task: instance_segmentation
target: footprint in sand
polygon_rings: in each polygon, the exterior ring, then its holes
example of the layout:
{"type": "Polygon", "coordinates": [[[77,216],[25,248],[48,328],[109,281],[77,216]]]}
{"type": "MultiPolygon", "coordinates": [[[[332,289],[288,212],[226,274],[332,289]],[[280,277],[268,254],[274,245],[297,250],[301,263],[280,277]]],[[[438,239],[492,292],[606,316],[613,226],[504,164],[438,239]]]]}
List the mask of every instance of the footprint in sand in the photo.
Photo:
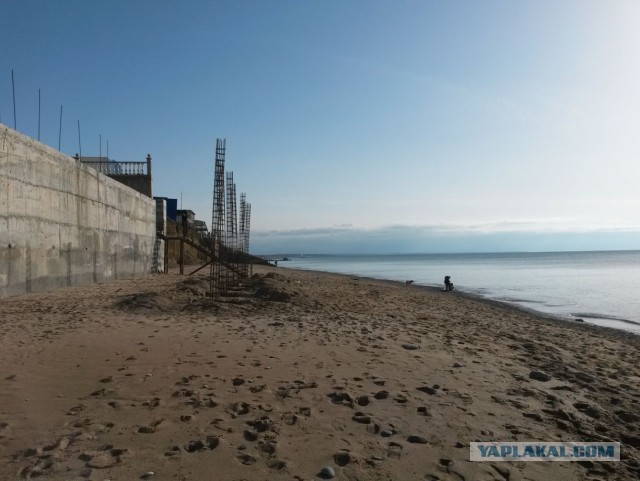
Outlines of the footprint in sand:
{"type": "Polygon", "coordinates": [[[174,445],[168,450],[164,453],[165,458],[166,457],[170,457],[178,455],[181,451],[181,447],[177,445],[174,445]]]}
{"type": "Polygon", "coordinates": [[[386,453],[388,458],[400,458],[402,454],[403,447],[401,444],[394,442],[389,442],[387,446],[387,451],[386,453]]]}
{"type": "Polygon", "coordinates": [[[140,433],[149,434],[154,433],[157,431],[157,427],[163,422],[163,418],[159,420],[153,421],[153,422],[146,426],[142,426],[138,428],[137,432],[140,433]]]}
{"type": "Polygon", "coordinates": [[[257,460],[256,458],[250,455],[246,454],[242,454],[237,457],[238,460],[244,465],[253,465],[257,460]]]}
{"type": "Polygon", "coordinates": [[[396,403],[403,404],[407,403],[408,400],[407,397],[402,394],[397,394],[393,399],[396,403]]]}
{"type": "Polygon", "coordinates": [[[310,417],[311,415],[311,409],[307,407],[301,407],[299,408],[298,409],[298,414],[299,414],[306,417],[310,417]]]}
{"type": "Polygon", "coordinates": [[[100,389],[95,391],[91,393],[90,392],[90,396],[95,397],[104,397],[106,393],[105,389],[103,388],[100,389]]]}
{"type": "Polygon", "coordinates": [[[237,402],[230,405],[226,411],[229,414],[234,418],[238,416],[248,414],[251,408],[251,405],[245,402],[237,402]]]}
{"type": "Polygon", "coordinates": [[[123,457],[128,453],[127,449],[114,448],[108,445],[107,449],[100,451],[86,451],[80,454],[79,459],[85,462],[86,467],[94,469],[103,469],[111,467],[121,462],[123,457]]]}
{"type": "Polygon", "coordinates": [[[144,406],[150,408],[148,409],[152,409],[159,406],[161,402],[161,399],[157,397],[155,397],[150,400],[143,403],[141,404],[144,406]]]}
{"type": "Polygon", "coordinates": [[[192,440],[185,446],[185,450],[190,453],[193,453],[205,449],[205,445],[203,441],[201,440],[192,440]]]}
{"type": "Polygon", "coordinates": [[[211,435],[206,437],[204,441],[199,439],[190,441],[185,447],[185,450],[190,453],[194,453],[200,451],[202,451],[206,449],[211,450],[215,449],[219,444],[220,440],[218,436],[214,435],[211,435]]]}
{"type": "Polygon", "coordinates": [[[333,455],[333,457],[335,464],[341,467],[343,467],[352,462],[352,457],[349,452],[345,451],[339,451],[333,455]]]}
{"type": "Polygon", "coordinates": [[[252,421],[248,421],[247,424],[253,428],[256,431],[260,433],[272,430],[274,424],[272,419],[267,416],[264,416],[260,418],[252,421]]]}
{"type": "Polygon", "coordinates": [[[259,449],[261,453],[267,456],[271,456],[275,453],[276,449],[276,447],[274,443],[269,441],[260,441],[258,445],[258,449],[259,449]]]}
{"type": "Polygon", "coordinates": [[[375,393],[373,396],[376,400],[383,400],[388,398],[389,396],[389,392],[385,390],[383,390],[375,393]]]}
{"type": "Polygon", "coordinates": [[[267,462],[267,466],[271,469],[278,470],[282,470],[286,468],[287,466],[286,462],[281,460],[273,459],[274,460],[270,460],[267,462]]]}
{"type": "Polygon", "coordinates": [[[48,458],[37,460],[34,465],[30,466],[24,468],[19,471],[19,475],[25,478],[38,477],[42,476],[49,470],[54,467],[54,461],[48,458]]]}
{"type": "Polygon", "coordinates": [[[291,413],[286,413],[282,415],[282,418],[285,424],[290,426],[295,425],[298,419],[298,418],[295,414],[291,413]]]}
{"type": "Polygon", "coordinates": [[[378,434],[380,431],[380,425],[376,423],[368,423],[366,427],[366,431],[371,434],[378,434]]]}
{"type": "Polygon", "coordinates": [[[353,415],[352,420],[360,424],[370,424],[372,421],[372,417],[361,412],[357,412],[353,415]]]}
{"type": "Polygon", "coordinates": [[[424,406],[421,406],[417,408],[417,413],[422,416],[429,417],[431,416],[431,414],[428,408],[424,406]]]}
{"type": "Polygon", "coordinates": [[[349,393],[345,392],[334,392],[327,395],[330,399],[333,404],[341,404],[349,407],[353,407],[354,402],[353,398],[349,393]]]}
{"type": "Polygon", "coordinates": [[[190,389],[182,388],[173,393],[171,397],[191,397],[198,393],[198,391],[190,389]]]}
{"type": "Polygon", "coordinates": [[[417,390],[430,395],[436,395],[438,392],[436,387],[422,386],[420,387],[418,387],[417,390]]]}

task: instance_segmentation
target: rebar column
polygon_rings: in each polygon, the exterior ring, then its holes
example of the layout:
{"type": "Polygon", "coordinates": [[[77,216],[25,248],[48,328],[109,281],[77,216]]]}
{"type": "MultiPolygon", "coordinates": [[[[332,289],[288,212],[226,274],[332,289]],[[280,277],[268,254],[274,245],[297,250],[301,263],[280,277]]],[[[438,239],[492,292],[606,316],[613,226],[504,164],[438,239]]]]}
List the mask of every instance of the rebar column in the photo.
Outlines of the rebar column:
{"type": "Polygon", "coordinates": [[[241,263],[240,269],[244,277],[248,277],[248,271],[247,254],[245,242],[246,218],[246,194],[241,192],[240,199],[240,208],[239,231],[238,248],[240,253],[241,263]]]}
{"type": "Polygon", "coordinates": [[[248,276],[252,276],[253,272],[253,265],[249,258],[250,232],[251,207],[251,202],[246,204],[245,221],[245,235],[246,239],[245,242],[245,247],[247,256],[248,272],[248,276]]]}
{"type": "Polygon", "coordinates": [[[231,200],[232,206],[231,210],[232,220],[233,221],[232,226],[232,238],[233,260],[232,264],[235,270],[235,277],[241,276],[241,272],[239,268],[239,264],[238,241],[238,229],[237,225],[238,221],[237,212],[237,205],[236,184],[232,182],[231,187],[231,200]]]}
{"type": "Polygon", "coordinates": [[[227,265],[226,274],[226,279],[228,288],[235,286],[238,282],[236,270],[237,264],[236,243],[237,245],[236,214],[236,210],[235,188],[233,172],[226,172],[226,179],[227,199],[226,209],[226,224],[227,228],[226,233],[226,261],[227,265]]]}
{"type": "Polygon", "coordinates": [[[211,247],[212,259],[210,270],[210,293],[213,298],[219,299],[222,293],[224,287],[223,272],[223,263],[222,252],[224,240],[225,203],[224,178],[224,170],[226,143],[226,139],[217,139],[216,144],[215,172],[213,198],[211,247]]]}

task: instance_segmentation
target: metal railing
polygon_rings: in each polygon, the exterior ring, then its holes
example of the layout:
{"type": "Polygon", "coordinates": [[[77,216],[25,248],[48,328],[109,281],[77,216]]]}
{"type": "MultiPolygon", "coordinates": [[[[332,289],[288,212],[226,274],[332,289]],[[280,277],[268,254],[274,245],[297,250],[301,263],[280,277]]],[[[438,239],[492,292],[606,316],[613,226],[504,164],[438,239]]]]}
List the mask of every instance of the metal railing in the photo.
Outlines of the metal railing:
{"type": "Polygon", "coordinates": [[[123,162],[109,161],[105,162],[95,161],[85,161],[81,160],[82,163],[88,165],[102,173],[109,175],[149,175],[148,162],[123,162]]]}

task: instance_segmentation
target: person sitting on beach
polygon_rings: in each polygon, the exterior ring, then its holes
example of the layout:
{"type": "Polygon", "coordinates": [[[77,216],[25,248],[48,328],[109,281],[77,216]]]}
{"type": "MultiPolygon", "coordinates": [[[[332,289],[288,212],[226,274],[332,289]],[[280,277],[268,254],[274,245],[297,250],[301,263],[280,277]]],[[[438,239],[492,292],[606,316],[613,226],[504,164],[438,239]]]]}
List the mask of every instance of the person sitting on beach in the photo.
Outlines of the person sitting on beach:
{"type": "Polygon", "coordinates": [[[450,280],[450,276],[445,276],[444,281],[445,287],[445,291],[452,291],[453,289],[453,285],[450,280]]]}

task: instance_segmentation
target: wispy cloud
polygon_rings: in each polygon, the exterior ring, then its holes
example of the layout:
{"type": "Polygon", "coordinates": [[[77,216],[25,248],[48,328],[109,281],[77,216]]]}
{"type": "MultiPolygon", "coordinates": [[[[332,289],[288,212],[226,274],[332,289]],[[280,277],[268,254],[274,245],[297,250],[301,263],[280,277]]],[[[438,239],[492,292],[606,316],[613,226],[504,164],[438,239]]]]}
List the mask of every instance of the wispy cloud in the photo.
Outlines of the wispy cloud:
{"type": "Polygon", "coordinates": [[[615,224],[594,226],[578,221],[570,222],[566,219],[540,221],[505,220],[498,222],[479,224],[395,225],[372,227],[353,225],[341,225],[301,229],[263,230],[252,233],[254,253],[267,254],[299,253],[334,254],[437,253],[488,252],[598,250],[621,250],[638,249],[640,245],[640,226],[615,224]]]}
{"type": "Polygon", "coordinates": [[[258,231],[252,234],[259,237],[281,236],[294,237],[321,237],[339,235],[365,234],[370,236],[374,235],[392,235],[397,236],[405,233],[413,235],[470,234],[521,233],[584,233],[629,232],[640,231],[640,222],[632,222],[624,223],[614,222],[595,225],[587,221],[576,219],[557,218],[557,219],[504,220],[484,223],[444,223],[424,225],[394,224],[374,227],[349,224],[309,228],[264,230],[258,231]]]}

